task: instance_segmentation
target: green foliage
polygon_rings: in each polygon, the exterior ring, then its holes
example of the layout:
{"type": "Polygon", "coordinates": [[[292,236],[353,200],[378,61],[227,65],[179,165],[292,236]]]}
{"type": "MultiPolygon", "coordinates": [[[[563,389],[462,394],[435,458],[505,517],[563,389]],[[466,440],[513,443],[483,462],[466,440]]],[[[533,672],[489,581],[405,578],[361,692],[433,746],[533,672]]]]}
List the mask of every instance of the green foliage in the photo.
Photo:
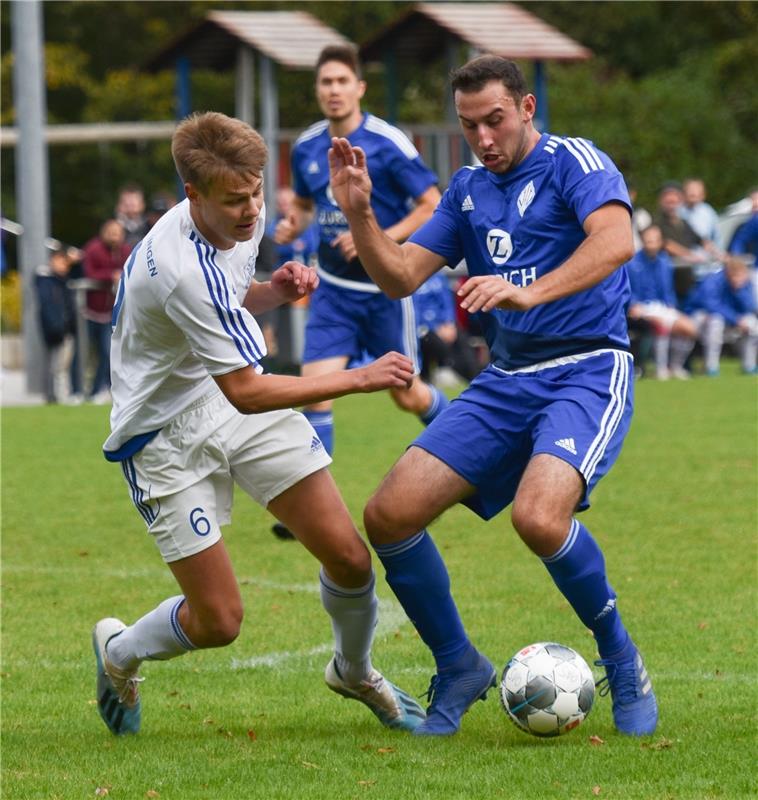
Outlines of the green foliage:
{"type": "MultiPolygon", "coordinates": [[[[758,61],[758,4],[749,2],[579,2],[560,0],[556,2],[525,2],[523,6],[592,49],[596,57],[584,64],[548,66],[551,131],[588,137],[610,153],[640,189],[639,201],[652,208],[656,188],[665,180],[696,174],[706,178],[711,202],[719,208],[739,198],[758,180],[753,148],[758,136],[758,106],[753,65],[758,61]]],[[[97,122],[170,119],[175,116],[174,73],[149,74],[142,67],[151,57],[220,6],[208,0],[187,2],[70,1],[44,3],[48,116],[51,123],[97,122]]],[[[132,179],[144,185],[148,193],[174,184],[173,166],[163,143],[125,143],[51,148],[53,235],[80,245],[111,210],[118,186],[132,179]]],[[[353,2],[267,0],[263,2],[225,2],[222,8],[249,10],[283,9],[308,11],[355,42],[364,42],[408,10],[413,3],[384,0],[353,2]]],[[[400,124],[444,122],[448,70],[441,55],[433,64],[398,64],[398,109],[400,124]]],[[[310,73],[279,70],[280,126],[290,131],[301,130],[319,116],[310,73]]],[[[193,108],[234,113],[234,75],[197,70],[191,75],[193,108]]],[[[0,118],[4,126],[14,123],[9,2],[3,0],[0,21],[0,118]]],[[[385,115],[388,89],[381,71],[370,70],[365,108],[385,115]]],[[[7,215],[15,209],[12,150],[2,148],[2,206],[7,215]]]]}
{"type": "MultiPolygon", "coordinates": [[[[593,508],[581,516],[603,547],[622,613],[644,653],[661,704],[661,726],[654,737],[638,740],[613,732],[609,698],[601,698],[582,727],[556,741],[525,736],[508,722],[494,693],[470,710],[458,735],[444,741],[425,741],[387,731],[362,707],[326,691],[322,676],[332,634],[318,598],[317,564],[301,546],[272,537],[269,516],[243,495],[237,495],[233,523],[223,532],[240,581],[247,619],[234,645],[143,667],[143,729],[140,736],[114,739],[97,716],[90,630],[96,619],[112,613],[130,622],[178,590],[133,506],[119,467],[104,462],[100,449],[108,424],[108,409],[93,406],[7,409],[2,414],[3,463],[2,794],[4,800],[69,800],[99,796],[169,800],[261,800],[364,798],[379,800],[577,799],[644,800],[745,800],[757,796],[754,770],[756,687],[754,612],[756,607],[756,383],[728,363],[719,379],[637,384],[636,417],[618,464],[593,493],[593,508]]],[[[501,667],[513,652],[532,641],[554,638],[593,658],[593,644],[536,558],[519,542],[506,513],[487,524],[459,506],[436,521],[431,530],[447,562],[456,598],[472,639],[501,667]]],[[[373,489],[420,427],[414,417],[398,412],[385,395],[365,395],[336,402],[337,456],[333,471],[355,521],[373,489]]],[[[374,656],[376,665],[412,694],[422,694],[433,668],[431,659],[392,597],[378,568],[380,619],[374,656]]]]}

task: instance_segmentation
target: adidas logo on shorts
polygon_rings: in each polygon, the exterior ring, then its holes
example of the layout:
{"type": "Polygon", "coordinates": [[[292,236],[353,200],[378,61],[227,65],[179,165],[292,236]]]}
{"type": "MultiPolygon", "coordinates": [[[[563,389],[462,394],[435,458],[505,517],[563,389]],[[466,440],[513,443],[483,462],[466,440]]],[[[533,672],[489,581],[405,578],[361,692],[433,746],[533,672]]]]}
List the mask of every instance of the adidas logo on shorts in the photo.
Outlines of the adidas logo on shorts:
{"type": "Polygon", "coordinates": [[[554,444],[562,448],[575,455],[577,454],[575,443],[573,437],[564,438],[557,440],[554,444]]]}
{"type": "Polygon", "coordinates": [[[321,441],[315,436],[311,440],[310,451],[311,453],[315,453],[322,449],[323,449],[323,445],[321,441]]]}

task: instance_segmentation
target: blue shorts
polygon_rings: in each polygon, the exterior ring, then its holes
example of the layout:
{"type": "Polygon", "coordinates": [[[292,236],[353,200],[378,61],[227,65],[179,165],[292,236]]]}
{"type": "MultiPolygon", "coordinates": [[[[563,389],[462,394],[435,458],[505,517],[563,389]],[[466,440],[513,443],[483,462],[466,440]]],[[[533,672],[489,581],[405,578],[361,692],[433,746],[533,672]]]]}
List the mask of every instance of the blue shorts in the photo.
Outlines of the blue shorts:
{"type": "Polygon", "coordinates": [[[365,353],[376,359],[390,351],[396,351],[406,355],[414,362],[414,367],[418,368],[418,344],[412,297],[394,301],[382,293],[358,291],[331,284],[323,279],[311,298],[308,321],[305,329],[304,364],[338,356],[346,356],[350,360],[360,359],[365,353]]]}
{"type": "Polygon", "coordinates": [[[522,475],[531,457],[540,453],[549,453],[573,465],[584,479],[585,491],[578,510],[588,509],[590,491],[616,460],[631,422],[633,403],[633,363],[631,355],[622,351],[605,350],[562,359],[511,373],[489,365],[412,444],[433,454],[475,487],[477,493],[463,502],[484,519],[490,519],[512,502],[522,475]]]}

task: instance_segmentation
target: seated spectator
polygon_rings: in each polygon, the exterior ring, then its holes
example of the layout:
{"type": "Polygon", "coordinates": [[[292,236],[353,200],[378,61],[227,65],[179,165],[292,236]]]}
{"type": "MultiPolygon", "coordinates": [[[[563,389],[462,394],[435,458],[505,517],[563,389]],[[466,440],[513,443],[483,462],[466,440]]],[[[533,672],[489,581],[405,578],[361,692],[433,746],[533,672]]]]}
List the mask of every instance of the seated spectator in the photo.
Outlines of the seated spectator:
{"type": "Polygon", "coordinates": [[[116,287],[120,278],[123,266],[131,250],[125,242],[125,233],[123,227],[117,220],[111,219],[102,224],[99,235],[85,244],[83,265],[85,277],[101,283],[99,288],[87,291],[85,308],[83,314],[87,320],[88,340],[96,355],[96,363],[94,376],[88,396],[93,402],[104,403],[110,401],[110,359],[111,319],[116,287]]]}
{"type": "Polygon", "coordinates": [[[752,212],[750,218],[737,228],[733,236],[729,245],[729,253],[736,255],[752,255],[754,263],[758,255],[758,187],[751,190],[750,195],[752,203],[752,212]]]}
{"type": "Polygon", "coordinates": [[[417,330],[422,358],[421,376],[424,381],[438,384],[453,385],[461,380],[469,382],[480,372],[481,366],[465,332],[460,330],[456,323],[455,305],[451,288],[447,278],[443,273],[438,272],[433,275],[417,289],[413,296],[417,330]]]}
{"type": "Polygon", "coordinates": [[[120,189],[115,209],[115,218],[121,225],[124,231],[124,242],[130,249],[143,239],[151,226],[145,213],[145,200],[142,188],[138,184],[130,183],[120,189]]]}
{"type": "Polygon", "coordinates": [[[756,300],[751,271],[743,257],[730,255],[725,261],[723,269],[704,278],[692,292],[685,305],[698,331],[703,347],[706,374],[712,376],[718,375],[725,332],[732,335],[739,352],[743,373],[756,374],[756,357],[758,350],[758,317],[756,313],[756,300]]]}
{"type": "Polygon", "coordinates": [[[627,314],[630,321],[644,320],[652,327],[656,377],[660,380],[666,380],[671,376],[681,379],[690,378],[684,365],[694,345],[696,330],[691,320],[677,309],[673,278],[673,266],[669,257],[663,248],[664,241],[660,227],[653,225],[642,232],[643,248],[625,265],[631,288],[631,298],[627,314]]]}
{"type": "Polygon", "coordinates": [[[683,181],[683,202],[679,207],[679,214],[703,241],[711,241],[716,247],[721,248],[720,234],[718,226],[719,220],[717,212],[706,200],[706,188],[702,178],[692,177],[683,181]]]}
{"type": "Polygon", "coordinates": [[[48,263],[36,268],[35,281],[39,311],[39,318],[44,346],[44,378],[46,399],[48,403],[57,403],[65,401],[77,402],[70,383],[70,367],[74,351],[76,332],[76,307],[74,294],[68,285],[72,262],[68,248],[62,246],[52,252],[48,263]]]}

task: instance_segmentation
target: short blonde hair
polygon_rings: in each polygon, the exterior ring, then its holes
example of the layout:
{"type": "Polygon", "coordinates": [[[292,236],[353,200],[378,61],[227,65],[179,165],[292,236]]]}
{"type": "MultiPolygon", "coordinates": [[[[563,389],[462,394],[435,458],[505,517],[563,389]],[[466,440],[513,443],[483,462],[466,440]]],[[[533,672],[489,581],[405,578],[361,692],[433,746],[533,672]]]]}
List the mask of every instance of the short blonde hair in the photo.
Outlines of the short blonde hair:
{"type": "Polygon", "coordinates": [[[231,174],[246,178],[262,176],[267,157],[267,149],[264,141],[258,132],[242,121],[217,112],[197,112],[184,119],[178,126],[172,138],[172,156],[178,173],[184,183],[191,183],[205,195],[213,184],[231,174]]]}

